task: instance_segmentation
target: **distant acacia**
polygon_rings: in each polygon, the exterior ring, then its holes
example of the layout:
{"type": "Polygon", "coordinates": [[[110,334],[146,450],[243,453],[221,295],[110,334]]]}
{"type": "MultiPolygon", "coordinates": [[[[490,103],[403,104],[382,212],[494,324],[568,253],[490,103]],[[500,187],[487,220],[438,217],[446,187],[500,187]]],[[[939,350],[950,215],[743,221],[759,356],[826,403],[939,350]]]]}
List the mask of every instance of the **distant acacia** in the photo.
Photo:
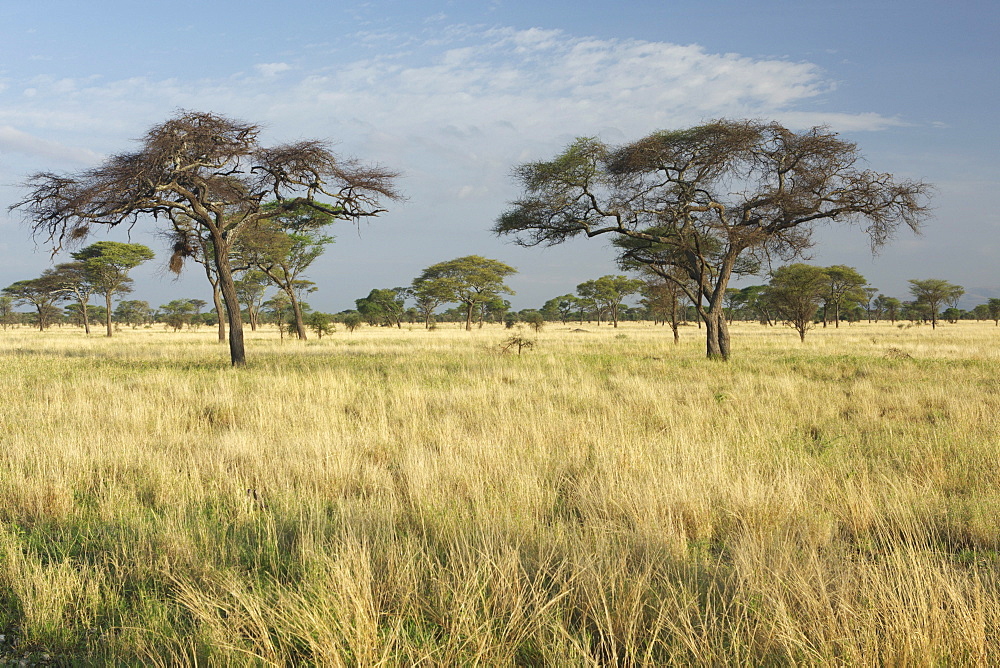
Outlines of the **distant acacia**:
{"type": "Polygon", "coordinates": [[[936,328],[939,311],[942,305],[954,306],[964,293],[964,288],[950,283],[942,279],[926,279],[922,280],[910,279],[910,292],[915,298],[915,305],[924,309],[932,325],[932,329],[936,328]]]}
{"type": "Polygon", "coordinates": [[[439,295],[444,302],[460,303],[464,308],[466,317],[466,329],[471,330],[474,312],[482,305],[496,299],[502,294],[515,294],[504,282],[506,277],[516,273],[516,269],[500,261],[475,255],[471,255],[436,264],[426,268],[413,283],[428,294],[439,295]]]}

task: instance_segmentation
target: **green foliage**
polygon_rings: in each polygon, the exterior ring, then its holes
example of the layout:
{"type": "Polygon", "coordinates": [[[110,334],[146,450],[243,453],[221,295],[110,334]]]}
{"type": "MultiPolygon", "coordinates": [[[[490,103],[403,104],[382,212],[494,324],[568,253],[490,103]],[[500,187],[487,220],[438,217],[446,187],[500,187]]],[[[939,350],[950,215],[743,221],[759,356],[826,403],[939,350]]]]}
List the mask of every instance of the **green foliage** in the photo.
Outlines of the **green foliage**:
{"type": "Polygon", "coordinates": [[[889,320],[894,323],[900,316],[902,308],[902,303],[899,299],[881,294],[876,297],[874,302],[876,319],[883,317],[889,320]]]}
{"type": "Polygon", "coordinates": [[[153,313],[148,302],[141,300],[122,300],[118,305],[113,313],[114,319],[118,322],[126,324],[130,326],[134,329],[141,325],[151,322],[153,313]]]}
{"type": "Polygon", "coordinates": [[[307,326],[315,332],[317,337],[321,339],[324,335],[332,333],[335,329],[332,315],[325,313],[316,311],[309,314],[305,319],[307,326]]]}
{"type": "Polygon", "coordinates": [[[867,281],[855,268],[842,265],[835,265],[824,268],[827,278],[827,284],[823,295],[824,301],[824,324],[829,315],[828,310],[833,310],[835,324],[839,325],[841,310],[860,304],[867,304],[868,298],[865,289],[867,281]]]}
{"type": "Polygon", "coordinates": [[[112,336],[112,296],[131,292],[132,279],[128,275],[132,269],[154,257],[153,251],[143,244],[100,241],[73,253],[72,257],[83,264],[88,281],[96,293],[104,295],[106,312],[105,319],[107,336],[112,336]]]}
{"type": "Polygon", "coordinates": [[[48,269],[40,278],[20,280],[3,289],[2,293],[11,298],[14,305],[32,305],[36,310],[34,321],[40,330],[44,330],[53,322],[61,316],[61,309],[57,308],[55,304],[66,299],[68,294],[62,282],[52,271],[48,269]]]}
{"type": "Polygon", "coordinates": [[[820,127],[797,134],[775,123],[748,120],[720,120],[684,130],[658,132],[620,147],[611,147],[594,138],[579,139],[550,161],[527,163],[514,171],[524,193],[495,221],[494,233],[514,235],[519,245],[554,245],[575,237],[610,235],[619,251],[619,263],[628,270],[642,265],[687,289],[705,324],[707,357],[728,359],[729,338],[723,310],[725,293],[732,275],[757,270],[763,257],[794,258],[810,247],[814,229],[824,221],[864,222],[874,248],[884,243],[903,224],[916,230],[926,212],[927,184],[910,181],[896,182],[891,175],[863,171],[855,145],[820,127]]]}
{"type": "Polygon", "coordinates": [[[352,333],[361,326],[363,320],[360,314],[356,313],[349,313],[343,316],[342,322],[347,330],[352,333]]]}
{"type": "Polygon", "coordinates": [[[606,275],[594,280],[587,281],[576,286],[582,302],[595,305],[599,323],[602,313],[610,313],[614,326],[618,328],[620,309],[623,301],[626,297],[638,293],[645,283],[640,279],[634,279],[621,275],[606,275]]]}
{"type": "Polygon", "coordinates": [[[524,310],[519,313],[519,319],[533,329],[536,333],[541,330],[545,323],[545,318],[539,311],[531,309],[524,310]]]}
{"type": "Polygon", "coordinates": [[[159,307],[160,313],[159,315],[160,321],[172,328],[175,332],[180,330],[186,325],[190,325],[197,309],[190,299],[177,299],[159,307]]]}
{"type": "Polygon", "coordinates": [[[801,263],[796,263],[776,269],[773,273],[766,292],[767,298],[777,313],[786,323],[795,328],[804,342],[806,332],[813,326],[813,320],[822,299],[828,295],[830,277],[825,269],[801,263]]]}
{"type": "Polygon", "coordinates": [[[117,292],[128,279],[128,271],[155,257],[153,251],[143,244],[102,241],[86,247],[79,251],[72,253],[73,258],[83,263],[96,291],[104,294],[117,292]]]}
{"type": "Polygon", "coordinates": [[[395,326],[400,327],[404,311],[404,290],[399,288],[391,289],[373,289],[367,297],[355,300],[357,311],[368,324],[374,326],[395,326]]]}
{"type": "Polygon", "coordinates": [[[954,305],[965,292],[963,287],[952,284],[942,279],[928,279],[922,280],[910,279],[910,292],[915,298],[917,307],[925,308],[932,323],[932,328],[936,328],[938,311],[942,305],[954,305]]]}
{"type": "Polygon", "coordinates": [[[565,324],[575,312],[580,309],[580,304],[579,299],[574,295],[568,294],[553,298],[545,302],[541,309],[542,315],[549,320],[557,320],[565,324]]]}
{"type": "Polygon", "coordinates": [[[503,282],[506,277],[516,273],[516,269],[499,261],[474,255],[463,257],[433,265],[425,269],[414,282],[425,294],[436,295],[443,303],[456,302],[466,306],[466,328],[471,329],[473,312],[483,304],[499,298],[501,294],[516,294],[503,282]]]}
{"type": "Polygon", "coordinates": [[[520,356],[523,350],[531,349],[536,345],[536,341],[525,337],[519,334],[514,334],[505,338],[499,347],[501,351],[505,353],[515,349],[520,356]]]}
{"type": "Polygon", "coordinates": [[[315,202],[295,201],[270,203],[263,208],[270,215],[245,230],[234,245],[234,255],[244,267],[252,269],[243,275],[242,300],[254,313],[251,317],[251,326],[255,324],[256,313],[259,309],[254,307],[262,297],[261,274],[268,279],[289,297],[292,317],[299,338],[305,339],[305,323],[299,302],[302,291],[312,291],[313,283],[302,278],[303,274],[335,239],[322,231],[337,219],[334,206],[315,202]],[[330,210],[317,209],[318,205],[330,210]]]}
{"type": "Polygon", "coordinates": [[[990,316],[999,327],[1000,325],[1000,298],[990,298],[987,303],[987,308],[990,316]]]}
{"type": "Polygon", "coordinates": [[[9,294],[0,294],[0,327],[6,329],[15,324],[18,320],[17,314],[14,310],[14,298],[9,294]]]}

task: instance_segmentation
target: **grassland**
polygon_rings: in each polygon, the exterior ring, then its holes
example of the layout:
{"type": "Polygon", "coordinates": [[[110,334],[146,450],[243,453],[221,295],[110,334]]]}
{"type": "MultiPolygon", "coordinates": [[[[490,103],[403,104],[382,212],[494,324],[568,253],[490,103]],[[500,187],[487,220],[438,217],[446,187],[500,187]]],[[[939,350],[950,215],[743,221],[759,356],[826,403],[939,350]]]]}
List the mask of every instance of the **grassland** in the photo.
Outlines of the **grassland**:
{"type": "Polygon", "coordinates": [[[498,353],[505,331],[363,329],[301,344],[262,332],[248,338],[249,368],[233,371],[212,332],[123,331],[112,340],[68,330],[42,334],[24,329],[0,333],[0,660],[83,665],[872,665],[974,665],[1000,662],[1000,330],[989,324],[963,323],[938,329],[861,324],[811,332],[803,345],[791,329],[734,325],[734,359],[727,364],[705,361],[699,330],[689,327],[675,348],[668,329],[635,325],[578,332],[550,323],[524,355],[498,353]]]}

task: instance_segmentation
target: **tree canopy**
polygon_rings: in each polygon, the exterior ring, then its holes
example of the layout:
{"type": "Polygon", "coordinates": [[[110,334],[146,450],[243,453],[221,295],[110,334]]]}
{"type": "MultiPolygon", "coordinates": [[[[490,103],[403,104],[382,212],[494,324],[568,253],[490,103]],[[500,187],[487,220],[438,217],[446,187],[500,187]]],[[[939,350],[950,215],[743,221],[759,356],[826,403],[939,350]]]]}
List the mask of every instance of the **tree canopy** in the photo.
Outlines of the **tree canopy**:
{"type": "Polygon", "coordinates": [[[950,283],[942,279],[926,279],[922,280],[912,279],[909,281],[911,294],[915,297],[917,305],[925,308],[932,323],[932,329],[936,328],[938,313],[942,305],[954,306],[964,293],[964,288],[950,283]]]}
{"type": "Polygon", "coordinates": [[[45,271],[39,278],[20,280],[3,289],[2,293],[10,297],[15,305],[31,305],[36,309],[38,326],[40,331],[44,331],[49,325],[59,311],[55,304],[67,298],[68,293],[61,278],[51,269],[45,271]]]}
{"type": "MultiPolygon", "coordinates": [[[[363,165],[355,160],[338,158],[323,141],[305,140],[271,147],[260,143],[260,126],[210,113],[184,111],[149,130],[135,151],[112,155],[98,166],[75,174],[36,173],[26,181],[27,196],[9,208],[22,212],[36,234],[46,238],[55,251],[85,238],[97,227],[135,226],[140,220],[166,220],[175,231],[189,228],[191,224],[206,233],[211,243],[229,323],[230,354],[233,365],[245,364],[242,320],[230,260],[233,244],[241,235],[275,213],[268,203],[286,211],[304,205],[338,218],[354,221],[383,213],[382,201],[399,198],[394,183],[398,173],[381,167],[363,165]],[[329,200],[332,204],[321,203],[317,197],[329,200]]],[[[182,243],[174,255],[196,252],[182,243]]]]}
{"type": "Polygon", "coordinates": [[[598,307],[598,325],[600,321],[600,313],[605,312],[610,314],[614,327],[618,327],[620,306],[625,298],[639,292],[643,285],[643,280],[630,278],[622,275],[607,275],[602,277],[582,283],[577,286],[578,293],[583,299],[593,301],[598,307]]]}
{"type": "Polygon", "coordinates": [[[474,310],[482,304],[497,298],[501,294],[515,294],[504,282],[505,277],[516,273],[516,269],[502,262],[476,255],[471,255],[435,264],[425,269],[414,282],[425,289],[443,295],[446,302],[462,303],[466,311],[466,329],[471,330],[474,310]]]}
{"type": "Polygon", "coordinates": [[[820,303],[828,293],[830,278],[826,269],[802,263],[795,263],[774,270],[766,292],[768,302],[773,306],[779,317],[799,333],[800,340],[804,341],[806,332],[813,327],[813,322],[820,303]]]}
{"type": "Polygon", "coordinates": [[[265,209],[275,211],[273,216],[263,219],[241,236],[235,247],[235,253],[244,267],[262,272],[274,284],[288,295],[291,305],[298,339],[306,340],[306,330],[302,312],[296,292],[301,282],[301,276],[335,239],[323,232],[324,228],[334,222],[335,217],[326,211],[319,210],[300,202],[293,206],[280,206],[274,203],[267,205],[265,209]]]}
{"type": "Polygon", "coordinates": [[[132,291],[129,286],[132,281],[128,275],[129,271],[144,262],[151,260],[154,256],[153,251],[143,244],[100,241],[71,254],[74,259],[82,263],[94,291],[105,296],[105,304],[106,336],[111,337],[113,333],[112,324],[112,299],[115,294],[122,294],[132,291]]]}
{"type": "Polygon", "coordinates": [[[623,146],[613,147],[593,138],[578,139],[552,160],[522,164],[514,173],[524,192],[497,220],[493,229],[498,235],[512,235],[517,243],[527,246],[557,244],[578,236],[612,235],[627,243],[619,248],[619,259],[642,263],[650,261],[678,268],[685,276],[682,284],[706,325],[707,353],[710,358],[729,358],[730,347],[723,303],[730,278],[742,263],[753,265],[772,256],[792,259],[811,246],[813,231],[822,222],[861,224],[875,249],[885,243],[902,224],[916,231],[925,213],[929,185],[918,181],[896,180],[892,175],[861,169],[857,147],[822,127],[798,133],[772,122],[721,120],[684,130],[658,132],[623,146]]]}

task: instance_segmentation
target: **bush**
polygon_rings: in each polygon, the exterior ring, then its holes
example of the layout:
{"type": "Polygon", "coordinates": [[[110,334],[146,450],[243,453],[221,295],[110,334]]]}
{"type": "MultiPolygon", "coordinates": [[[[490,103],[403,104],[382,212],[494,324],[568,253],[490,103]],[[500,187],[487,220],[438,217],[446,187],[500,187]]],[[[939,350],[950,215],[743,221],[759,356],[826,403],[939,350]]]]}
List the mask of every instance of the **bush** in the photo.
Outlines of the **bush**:
{"type": "Polygon", "coordinates": [[[362,323],[362,319],[360,315],[356,313],[346,315],[343,319],[343,323],[349,332],[354,332],[362,323]]]}

